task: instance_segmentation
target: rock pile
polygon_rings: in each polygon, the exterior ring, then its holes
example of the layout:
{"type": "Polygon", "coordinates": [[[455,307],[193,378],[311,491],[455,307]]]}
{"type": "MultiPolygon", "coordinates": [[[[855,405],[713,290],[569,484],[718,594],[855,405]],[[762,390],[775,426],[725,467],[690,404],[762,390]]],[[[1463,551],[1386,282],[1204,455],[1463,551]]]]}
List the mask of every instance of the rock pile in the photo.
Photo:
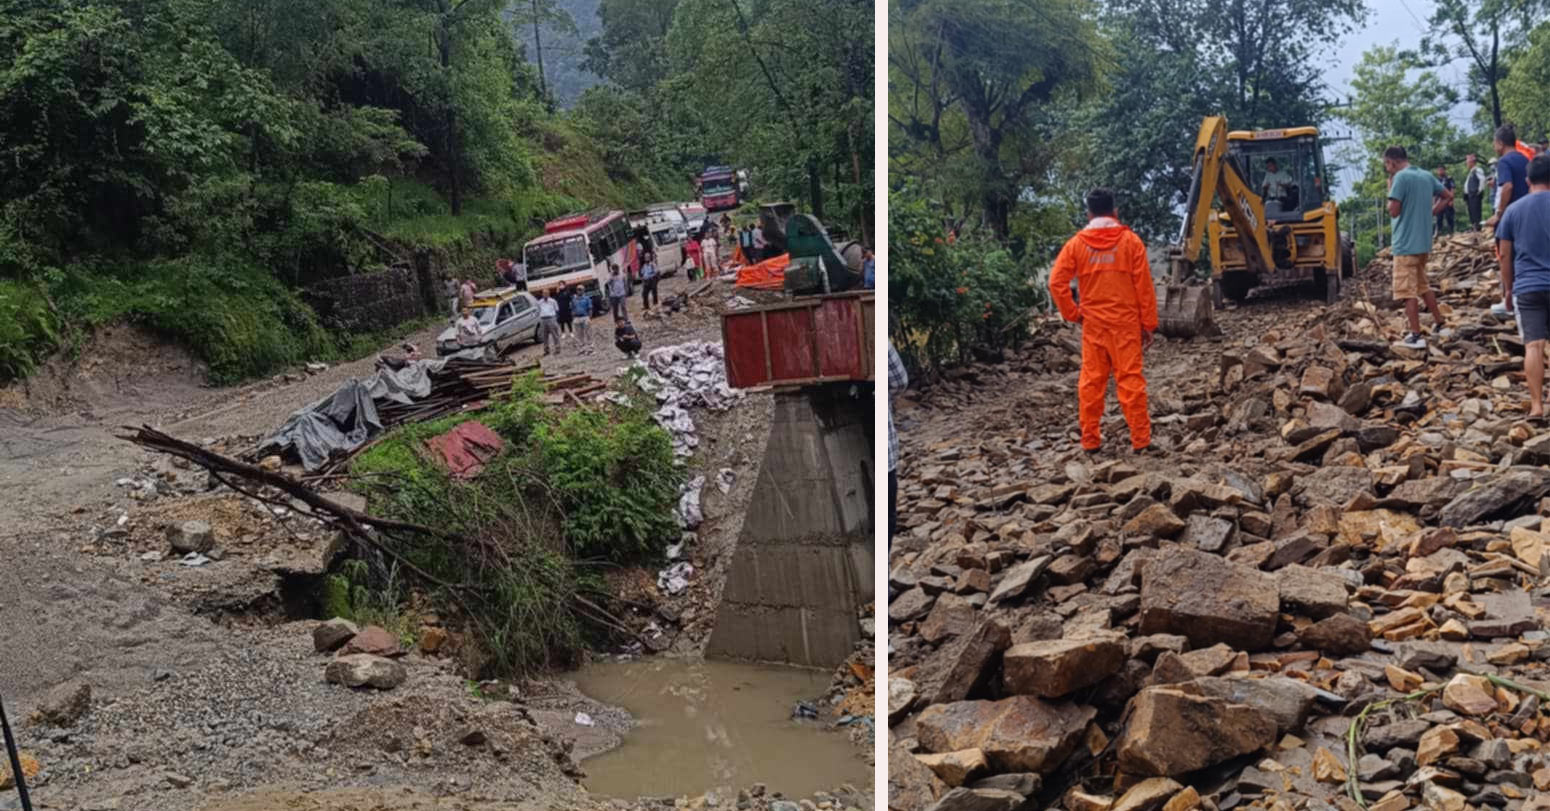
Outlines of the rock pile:
{"type": "Polygon", "coordinates": [[[336,657],[325,667],[325,681],[349,687],[370,687],[382,690],[391,690],[407,680],[407,671],[404,665],[395,659],[406,654],[396,637],[379,626],[371,626],[358,630],[351,621],[341,618],[334,618],[318,625],[312,635],[314,648],[318,653],[337,652],[336,657]]]}
{"type": "Polygon", "coordinates": [[[1070,331],[1058,330],[1001,368],[981,367],[962,374],[929,404],[906,410],[899,535],[893,543],[890,579],[890,807],[901,809],[1063,808],[1074,811],[1256,807],[1286,809],[1427,808],[1550,809],[1550,718],[1545,718],[1550,558],[1550,431],[1526,420],[1516,332],[1487,313],[1496,296],[1488,243],[1464,234],[1438,246],[1434,278],[1450,317],[1450,330],[1422,352],[1391,346],[1403,326],[1383,301],[1389,271],[1381,258],[1340,306],[1269,300],[1217,315],[1225,339],[1161,346],[1147,359],[1159,458],[1076,451],[1070,331]]]}

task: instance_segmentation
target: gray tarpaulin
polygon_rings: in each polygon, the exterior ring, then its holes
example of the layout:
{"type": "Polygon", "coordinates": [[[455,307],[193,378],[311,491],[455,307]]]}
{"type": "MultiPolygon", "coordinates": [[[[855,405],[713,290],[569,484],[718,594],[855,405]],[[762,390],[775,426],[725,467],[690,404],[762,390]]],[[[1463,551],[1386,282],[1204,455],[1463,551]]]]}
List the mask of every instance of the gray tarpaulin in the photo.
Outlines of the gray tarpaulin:
{"type": "Polygon", "coordinates": [[[432,387],[430,374],[441,370],[453,358],[479,359],[484,357],[484,348],[474,348],[442,358],[414,361],[397,370],[382,368],[367,378],[349,380],[331,395],[291,414],[278,431],[260,444],[259,451],[283,452],[293,448],[307,471],[312,471],[325,464],[334,451],[350,452],[384,430],[376,409],[376,401],[392,401],[407,404],[428,396],[432,387]]]}

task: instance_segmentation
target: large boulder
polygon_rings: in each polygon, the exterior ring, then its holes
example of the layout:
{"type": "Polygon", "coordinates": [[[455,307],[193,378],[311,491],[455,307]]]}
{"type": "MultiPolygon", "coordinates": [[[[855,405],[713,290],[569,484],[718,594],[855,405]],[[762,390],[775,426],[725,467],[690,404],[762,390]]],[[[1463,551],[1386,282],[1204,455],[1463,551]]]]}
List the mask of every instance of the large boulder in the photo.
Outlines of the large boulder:
{"type": "Polygon", "coordinates": [[[325,671],[325,679],[329,682],[351,687],[367,686],[383,690],[390,690],[402,684],[407,678],[407,671],[402,663],[382,657],[364,653],[341,656],[330,662],[325,671]]]}
{"type": "Polygon", "coordinates": [[[1002,655],[1004,692],[1011,695],[1033,695],[1045,698],[1057,698],[1096,683],[1117,671],[1127,658],[1124,637],[1118,634],[1103,634],[1090,637],[1029,642],[1012,646],[1002,655]]]}
{"type": "Polygon", "coordinates": [[[211,526],[204,521],[190,520],[169,524],[166,529],[167,540],[174,552],[185,555],[189,553],[202,553],[210,551],[214,545],[214,535],[211,526]]]}
{"type": "Polygon", "coordinates": [[[348,640],[341,650],[342,655],[359,654],[367,654],[385,657],[396,657],[405,654],[398,638],[379,626],[368,626],[348,640]]]}
{"type": "Polygon", "coordinates": [[[1220,642],[1240,649],[1253,651],[1268,647],[1274,635],[1279,611],[1278,589],[1275,577],[1207,553],[1181,548],[1156,555],[1146,563],[1142,575],[1140,629],[1142,634],[1171,633],[1187,636],[1194,647],[1208,647],[1220,642]]]}
{"type": "Polygon", "coordinates": [[[1220,698],[1191,694],[1178,687],[1153,687],[1142,690],[1132,701],[1129,720],[1117,744],[1119,769],[1129,774],[1153,776],[1174,776],[1189,773],[1269,746],[1276,738],[1277,724],[1269,714],[1249,705],[1234,703],[1220,698]]]}
{"type": "Polygon", "coordinates": [[[1094,708],[1064,702],[1052,703],[1030,696],[1014,696],[1000,701],[962,701],[928,707],[916,718],[916,737],[925,751],[938,753],[972,749],[981,749],[994,770],[1047,773],[1057,767],[1075,748],[1088,724],[1097,715],[1094,708]]]}
{"type": "Polygon", "coordinates": [[[1262,711],[1273,719],[1279,733],[1293,732],[1302,728],[1318,695],[1316,689],[1302,681],[1286,677],[1276,676],[1260,678],[1231,674],[1226,676],[1199,678],[1180,688],[1237,704],[1246,704],[1262,711]]]}
{"type": "Polygon", "coordinates": [[[1000,659],[1000,654],[1011,645],[1011,632],[995,619],[981,619],[974,629],[948,641],[924,662],[916,671],[912,679],[916,687],[917,705],[939,704],[963,700],[987,683],[1000,659]]]}

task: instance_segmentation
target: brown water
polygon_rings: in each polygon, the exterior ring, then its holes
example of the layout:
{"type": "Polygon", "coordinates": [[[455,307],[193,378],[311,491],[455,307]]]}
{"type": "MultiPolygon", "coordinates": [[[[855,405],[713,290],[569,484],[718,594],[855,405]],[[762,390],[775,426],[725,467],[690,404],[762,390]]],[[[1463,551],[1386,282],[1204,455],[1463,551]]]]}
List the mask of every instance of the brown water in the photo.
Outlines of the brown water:
{"type": "Polygon", "coordinates": [[[822,696],[829,682],[828,673],[794,668],[711,662],[652,659],[629,662],[591,664],[578,673],[576,683],[587,696],[628,709],[638,722],[618,748],[585,760],[586,787],[595,793],[616,797],[696,795],[716,787],[743,788],[758,782],[789,797],[802,797],[847,784],[862,788],[870,785],[872,770],[846,732],[816,721],[795,721],[789,717],[796,702],[822,696]]]}

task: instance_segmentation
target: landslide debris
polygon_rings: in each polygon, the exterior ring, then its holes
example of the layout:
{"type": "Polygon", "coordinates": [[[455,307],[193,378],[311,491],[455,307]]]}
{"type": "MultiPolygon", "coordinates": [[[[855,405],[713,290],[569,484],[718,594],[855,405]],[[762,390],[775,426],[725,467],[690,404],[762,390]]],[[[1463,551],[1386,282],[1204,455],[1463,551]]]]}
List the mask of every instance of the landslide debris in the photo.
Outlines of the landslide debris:
{"type": "MultiPolygon", "coordinates": [[[[1108,450],[1090,457],[1077,449],[1074,380],[1081,340],[1075,329],[1039,324],[1032,344],[1003,363],[955,370],[947,380],[895,403],[903,445],[899,514],[888,579],[891,809],[1063,808],[1072,811],[1211,808],[1550,809],[1549,690],[1550,511],[1550,428],[1528,421],[1517,330],[1488,312],[1499,290],[1489,241],[1468,233],[1438,241],[1431,272],[1449,322],[1424,351],[1395,346],[1404,325],[1388,293],[1390,258],[1381,254],[1333,306],[1275,291],[1218,315],[1222,339],[1161,343],[1147,358],[1157,456],[1108,450]]],[[[1124,426],[1112,405],[1104,432],[1111,445],[1123,444],[1124,426]]]]}

